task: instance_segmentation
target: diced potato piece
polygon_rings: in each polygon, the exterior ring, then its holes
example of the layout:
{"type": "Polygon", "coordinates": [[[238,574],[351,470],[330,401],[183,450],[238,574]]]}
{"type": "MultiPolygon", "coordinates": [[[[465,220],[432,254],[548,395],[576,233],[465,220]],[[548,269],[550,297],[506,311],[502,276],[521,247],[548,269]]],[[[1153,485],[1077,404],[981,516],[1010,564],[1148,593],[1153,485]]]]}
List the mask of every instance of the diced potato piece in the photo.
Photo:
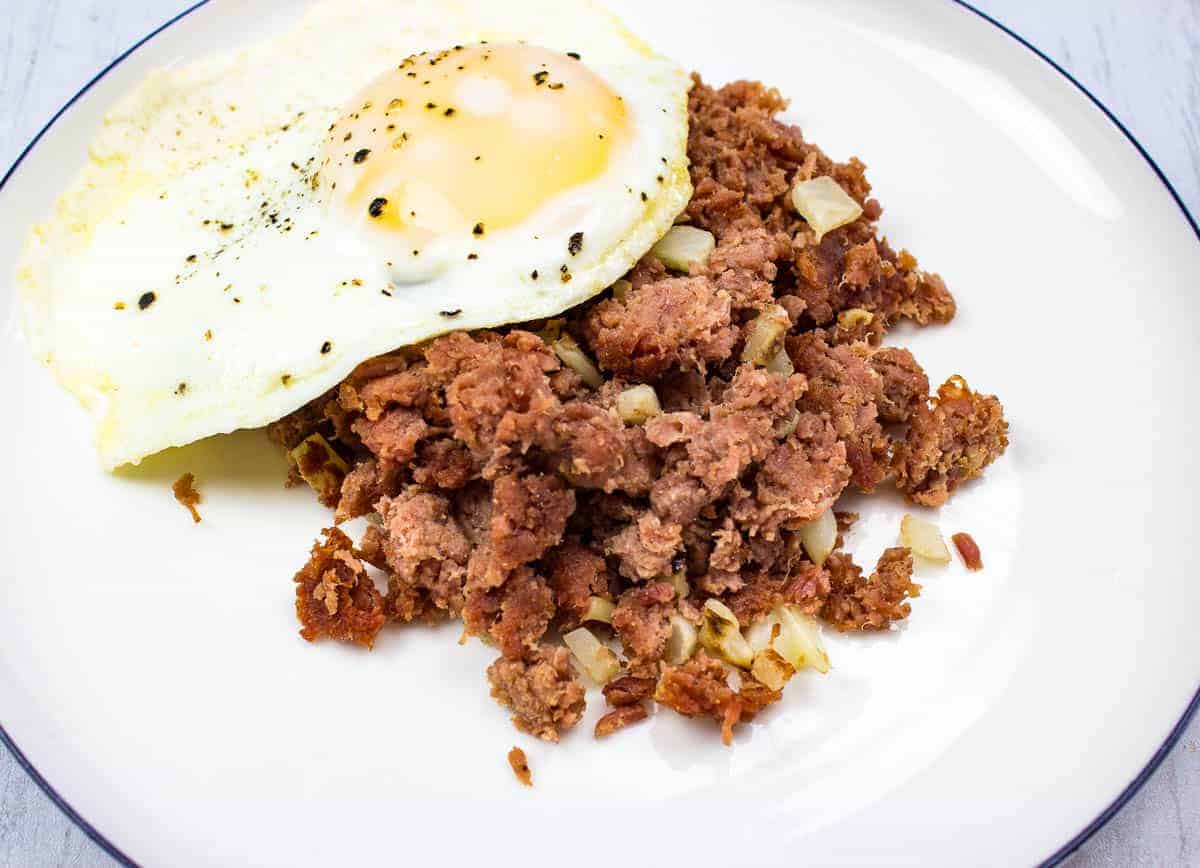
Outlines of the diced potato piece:
{"type": "Polygon", "coordinates": [[[828,673],[830,666],[828,657],[821,640],[819,627],[815,619],[803,613],[797,606],[783,605],[773,611],[778,620],[780,631],[770,645],[781,654],[783,658],[797,670],[807,667],[813,668],[821,673],[828,673]]]}
{"type": "Polygon", "coordinates": [[[751,668],[751,673],[756,680],[773,690],[781,690],[796,671],[792,664],[785,659],[773,648],[768,647],[755,654],[751,668]]]}
{"type": "Polygon", "coordinates": [[[821,516],[799,529],[801,544],[812,561],[819,566],[823,564],[836,545],[837,531],[837,521],[832,509],[827,509],[821,516]]]}
{"type": "Polygon", "coordinates": [[[680,665],[690,659],[695,652],[698,642],[697,628],[679,614],[675,614],[670,617],[670,634],[664,654],[664,660],[670,665],[680,665]]]}
{"type": "Polygon", "coordinates": [[[608,648],[587,628],[580,627],[563,635],[563,641],[567,645],[580,668],[593,680],[603,685],[616,676],[620,668],[618,659],[612,650],[608,648]]]}
{"type": "Polygon", "coordinates": [[[693,266],[706,263],[715,246],[715,239],[711,232],[686,225],[674,225],[651,249],[651,253],[659,259],[669,269],[682,272],[689,272],[693,266]]]}
{"type": "Polygon", "coordinates": [[[642,384],[625,389],[616,397],[616,409],[624,422],[634,425],[641,425],[647,420],[662,413],[661,406],[657,395],[652,385],[642,384]]]}
{"type": "Polygon", "coordinates": [[[601,597],[593,595],[589,597],[588,607],[583,616],[582,621],[593,621],[611,624],[612,616],[614,609],[614,605],[611,601],[601,597]]]}
{"type": "Polygon", "coordinates": [[[312,433],[289,452],[290,456],[301,476],[324,503],[335,503],[340,495],[341,485],[348,471],[348,465],[320,433],[312,433]]]}
{"type": "Polygon", "coordinates": [[[552,343],[551,347],[555,353],[565,365],[575,371],[587,385],[593,388],[598,388],[604,380],[593,362],[571,336],[564,334],[552,343]]]}
{"type": "Polygon", "coordinates": [[[619,301],[624,301],[625,298],[632,289],[632,284],[629,280],[621,278],[615,281],[611,288],[613,298],[619,301]]]}
{"type": "Polygon", "coordinates": [[[729,608],[713,597],[706,601],[702,611],[702,625],[699,632],[699,641],[709,652],[731,664],[743,669],[748,669],[752,664],[753,652],[742,633],[737,618],[729,608]]]}
{"type": "Polygon", "coordinates": [[[781,305],[771,305],[766,308],[751,322],[749,332],[741,356],[741,361],[762,366],[768,365],[781,350],[781,342],[791,325],[787,312],[781,305]]]}
{"type": "Polygon", "coordinates": [[[857,220],[863,212],[861,207],[832,177],[822,176],[798,183],[793,187],[791,198],[796,211],[807,221],[816,234],[818,242],[826,233],[857,220]]]}
{"type": "Polygon", "coordinates": [[[907,513],[901,520],[900,533],[901,543],[911,549],[914,554],[931,561],[944,564],[950,562],[950,554],[939,528],[934,524],[907,513]]]}

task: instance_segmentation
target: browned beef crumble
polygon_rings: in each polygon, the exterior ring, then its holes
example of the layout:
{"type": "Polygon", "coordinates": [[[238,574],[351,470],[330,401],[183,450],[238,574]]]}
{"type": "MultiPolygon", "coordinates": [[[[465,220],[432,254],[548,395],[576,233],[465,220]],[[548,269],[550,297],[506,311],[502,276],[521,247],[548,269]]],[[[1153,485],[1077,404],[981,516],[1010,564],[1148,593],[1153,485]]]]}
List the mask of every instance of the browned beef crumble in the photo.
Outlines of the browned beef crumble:
{"type": "Polygon", "coordinates": [[[673,615],[697,623],[704,600],[716,596],[747,626],[786,602],[843,631],[882,630],[910,614],[913,561],[908,549],[888,549],[868,579],[840,545],[856,515],[838,512],[838,549],[820,567],[806,556],[797,530],[829,509],[849,486],[867,493],[890,479],[912,502],[936,506],[985,468],[1008,444],[1000,403],[953,377],[930,398],[928,377],[908,350],[881,345],[888,329],[904,318],[920,325],[949,322],[956,305],[942,281],[877,233],[881,211],[858,160],[836,163],[775,116],[786,104],[777,91],[746,81],[713,90],[697,79],[691,93],[688,153],[695,192],[681,219],[713,233],[717,246],[706,264],[676,275],[650,254],[633,268],[622,293],[604,293],[552,322],[446,336],[363,363],[335,390],[271,427],[271,437],[289,448],[320,431],[349,463],[334,520],[374,514],[359,550],[332,528],[297,578],[297,611],[306,639],[327,636],[370,644],[385,620],[462,618],[467,633],[494,643],[501,656],[487,671],[493,695],[511,710],[516,727],[553,742],[583,716],[584,691],[565,649],[548,638],[581,625],[595,596],[614,605],[610,626],[588,623],[598,633],[610,632],[623,648],[623,673],[604,688],[610,709],[595,725],[603,737],[648,716],[648,701],[719,722],[726,743],[734,728],[781,697],[745,672],[735,691],[724,664],[702,652],[678,666],[662,663],[673,615]],[[789,204],[792,184],[829,175],[863,207],[861,218],[819,238],[789,204]],[[740,361],[751,323],[768,304],[784,308],[791,323],[784,345],[794,373],[775,372],[740,361]],[[539,332],[569,334],[599,366],[605,381],[595,390],[562,363],[539,332]],[[643,383],[654,387],[664,412],[639,426],[623,423],[615,404],[622,390],[643,383]],[[389,593],[376,592],[363,561],[387,572],[389,593]]]}
{"type": "Polygon", "coordinates": [[[518,781],[525,786],[529,787],[533,786],[532,774],[528,762],[526,755],[521,748],[515,746],[507,753],[507,758],[509,765],[518,781]]]}

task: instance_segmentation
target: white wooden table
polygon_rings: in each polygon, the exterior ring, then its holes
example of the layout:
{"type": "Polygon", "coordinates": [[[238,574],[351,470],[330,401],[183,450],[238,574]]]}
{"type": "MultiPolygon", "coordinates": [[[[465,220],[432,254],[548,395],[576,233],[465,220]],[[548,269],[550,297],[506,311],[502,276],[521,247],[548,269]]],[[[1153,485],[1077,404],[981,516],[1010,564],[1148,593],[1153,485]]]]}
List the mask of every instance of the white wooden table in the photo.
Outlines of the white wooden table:
{"type": "MultiPolygon", "coordinates": [[[[1026,37],[1068,69],[1121,118],[1157,160],[1194,214],[1200,214],[1200,0],[975,0],[978,6],[1026,37]]],[[[48,118],[87,80],[128,45],[189,4],[191,0],[4,0],[0,23],[0,167],[5,169],[48,118]]],[[[1071,866],[1200,866],[1200,719],[1196,720],[1158,772],[1127,807],[1072,858],[1071,866]]],[[[108,866],[113,862],[58,811],[7,754],[0,753],[0,865],[27,868],[43,866],[108,866]]]]}

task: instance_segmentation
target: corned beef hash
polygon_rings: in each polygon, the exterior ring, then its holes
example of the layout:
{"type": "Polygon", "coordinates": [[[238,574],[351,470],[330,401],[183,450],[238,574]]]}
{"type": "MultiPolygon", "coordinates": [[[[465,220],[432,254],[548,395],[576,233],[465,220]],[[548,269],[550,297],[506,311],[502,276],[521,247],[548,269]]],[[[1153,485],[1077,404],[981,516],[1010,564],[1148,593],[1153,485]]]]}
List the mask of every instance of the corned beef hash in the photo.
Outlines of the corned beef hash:
{"type": "MultiPolygon", "coordinates": [[[[728,744],[737,724],[764,712],[801,670],[831,671],[821,631],[883,631],[910,615],[915,560],[950,561],[938,527],[911,514],[869,573],[842,548],[855,514],[837,508],[842,492],[893,488],[914,504],[937,508],[1005,451],[1008,427],[999,402],[956,375],[934,389],[913,354],[884,340],[896,323],[949,324],[957,306],[942,280],[877,232],[881,211],[858,159],[836,162],[778,117],[788,103],[775,89],[744,80],[715,88],[658,55],[605,12],[583,1],[356,0],[316,4],[289,33],[233,54],[158,72],[114,108],[91,151],[91,161],[30,240],[18,275],[30,344],[94,418],[100,460],[109,469],[214,433],[263,425],[333,516],[293,581],[301,636],[372,645],[393,625],[461,619],[464,634],[494,646],[490,691],[521,730],[553,742],[582,719],[588,685],[601,686],[607,709],[594,728],[600,738],[646,718],[656,706],[715,721],[728,744]],[[302,75],[278,76],[274,63],[285,55],[302,75]],[[365,516],[356,540],[338,526],[365,516]]],[[[952,540],[970,569],[984,562],[976,542],[961,532],[952,540]]],[[[190,475],[176,491],[198,519],[190,475]]]]}

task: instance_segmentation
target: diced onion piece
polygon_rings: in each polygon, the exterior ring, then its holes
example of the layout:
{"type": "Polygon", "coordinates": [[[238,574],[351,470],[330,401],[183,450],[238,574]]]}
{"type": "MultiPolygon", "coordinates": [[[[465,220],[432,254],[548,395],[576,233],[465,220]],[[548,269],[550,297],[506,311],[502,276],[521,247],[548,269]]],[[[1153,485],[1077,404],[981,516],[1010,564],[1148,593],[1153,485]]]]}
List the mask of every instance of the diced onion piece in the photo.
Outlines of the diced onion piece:
{"type": "Polygon", "coordinates": [[[782,689],[795,672],[795,667],[778,652],[772,648],[768,647],[756,653],[751,666],[751,673],[754,678],[769,688],[778,691],[782,689]]]}
{"type": "Polygon", "coordinates": [[[797,410],[792,413],[790,417],[777,423],[773,429],[773,433],[776,438],[782,439],[788,437],[795,432],[801,417],[801,411],[797,410]]]}
{"type": "Polygon", "coordinates": [[[655,256],[669,269],[682,272],[689,272],[693,266],[706,263],[715,246],[715,239],[711,232],[686,225],[675,225],[651,248],[651,253],[655,256]]]}
{"type": "Polygon", "coordinates": [[[911,549],[914,554],[931,561],[944,564],[950,562],[950,554],[939,528],[934,524],[907,513],[901,520],[900,535],[901,543],[911,549]]]}
{"type": "Polygon", "coordinates": [[[757,365],[764,366],[773,361],[781,349],[781,341],[791,325],[787,312],[781,305],[771,305],[766,308],[751,322],[748,335],[741,356],[741,361],[757,365]]]}
{"type": "Polygon", "coordinates": [[[781,344],[778,349],[765,366],[766,370],[779,374],[785,377],[791,376],[794,372],[794,366],[792,361],[785,348],[781,344]]]}
{"type": "Polygon", "coordinates": [[[664,660],[670,665],[680,665],[690,659],[695,652],[698,642],[698,636],[696,627],[681,615],[675,614],[670,617],[670,633],[664,654],[664,660]]]}
{"type": "Polygon", "coordinates": [[[614,282],[611,288],[613,298],[619,301],[624,301],[625,298],[632,289],[632,284],[629,280],[621,278],[614,282]]]}
{"type": "Polygon", "coordinates": [[[745,630],[745,635],[751,648],[756,654],[771,646],[774,628],[778,623],[778,618],[773,614],[768,614],[764,619],[753,624],[745,630]]]}
{"type": "Polygon", "coordinates": [[[601,597],[593,595],[589,597],[588,607],[583,616],[582,621],[593,621],[611,624],[612,616],[614,609],[614,605],[611,601],[601,597]]]}
{"type": "Polygon", "coordinates": [[[675,590],[677,599],[683,599],[687,597],[690,591],[690,588],[685,570],[679,570],[671,574],[670,581],[675,590]]]}
{"type": "Polygon", "coordinates": [[[566,322],[565,318],[552,318],[545,321],[542,328],[537,333],[540,338],[547,344],[551,344],[559,338],[562,332],[562,329],[566,322]]]}
{"type": "Polygon", "coordinates": [[[798,183],[793,187],[791,198],[796,211],[805,219],[815,232],[819,241],[826,233],[857,220],[863,213],[861,206],[831,177],[823,176],[798,183]]]}
{"type": "Polygon", "coordinates": [[[851,330],[861,324],[868,325],[873,321],[874,316],[871,312],[861,308],[851,308],[839,313],[837,318],[839,327],[845,330],[851,330]]]}
{"type": "Polygon", "coordinates": [[[803,613],[798,607],[790,605],[778,606],[773,614],[778,618],[780,633],[770,644],[789,663],[797,670],[808,667],[816,670],[821,673],[828,673],[830,666],[828,656],[822,644],[818,623],[813,618],[803,613]]]}
{"type": "Polygon", "coordinates": [[[802,546],[812,561],[819,566],[823,564],[836,545],[837,533],[837,525],[836,518],[832,509],[827,509],[823,514],[813,521],[802,526],[799,530],[799,534],[802,546]]]}
{"type": "Polygon", "coordinates": [[[552,343],[552,349],[564,364],[578,374],[589,387],[597,388],[603,383],[603,378],[593,362],[570,335],[564,334],[552,343]]]}
{"type": "Polygon", "coordinates": [[[336,502],[339,496],[342,483],[348,471],[348,466],[320,433],[312,433],[289,452],[290,456],[301,476],[323,502],[336,502]]]}
{"type": "Polygon", "coordinates": [[[612,650],[608,648],[587,628],[581,627],[564,634],[563,640],[582,669],[590,678],[600,684],[605,684],[617,674],[620,668],[618,659],[612,650]]]}
{"type": "Polygon", "coordinates": [[[625,389],[616,396],[616,409],[624,422],[634,425],[641,425],[647,420],[662,413],[661,406],[657,395],[652,385],[642,384],[625,389]]]}
{"type": "Polygon", "coordinates": [[[701,613],[702,623],[699,633],[699,641],[705,648],[716,656],[737,667],[747,669],[751,666],[753,658],[752,649],[741,632],[740,625],[734,613],[726,606],[715,598],[711,598],[705,602],[701,613]]]}

